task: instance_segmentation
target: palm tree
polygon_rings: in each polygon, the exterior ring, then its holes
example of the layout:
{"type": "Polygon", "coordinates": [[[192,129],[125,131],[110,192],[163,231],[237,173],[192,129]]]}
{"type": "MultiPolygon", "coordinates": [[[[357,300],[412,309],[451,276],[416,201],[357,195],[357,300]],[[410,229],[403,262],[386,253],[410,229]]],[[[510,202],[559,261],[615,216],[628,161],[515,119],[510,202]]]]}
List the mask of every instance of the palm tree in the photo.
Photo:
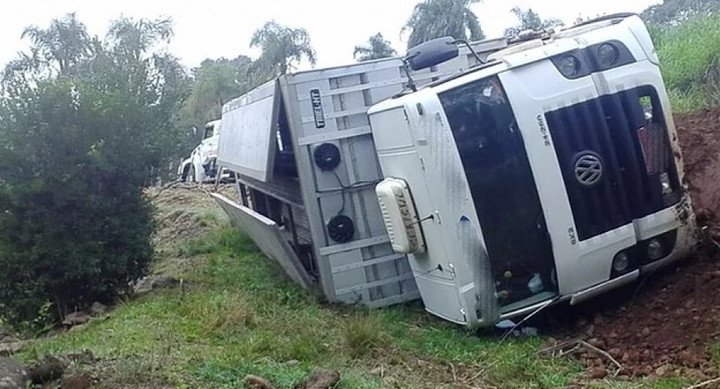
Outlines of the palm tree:
{"type": "Polygon", "coordinates": [[[252,37],[250,47],[260,47],[262,53],[256,64],[263,67],[263,73],[270,73],[274,76],[282,75],[295,68],[294,64],[301,62],[304,57],[314,66],[316,62],[316,54],[310,43],[310,38],[308,32],[302,28],[291,28],[280,25],[273,21],[266,23],[263,27],[255,31],[252,37]]]}
{"type": "Polygon", "coordinates": [[[31,56],[27,56],[26,60],[29,65],[38,68],[42,67],[60,74],[66,74],[75,65],[91,55],[92,47],[91,40],[83,23],[79,21],[74,13],[69,13],[62,18],[53,20],[48,28],[44,29],[34,26],[27,27],[22,34],[22,38],[28,38],[31,42],[31,56]]]}
{"type": "Polygon", "coordinates": [[[153,45],[160,43],[169,43],[174,34],[172,24],[171,18],[161,18],[153,20],[137,19],[121,16],[120,18],[112,22],[107,33],[107,39],[110,43],[112,50],[130,60],[136,61],[140,59],[142,54],[150,50],[153,45]]]}
{"type": "Polygon", "coordinates": [[[397,54],[396,50],[392,48],[390,42],[384,39],[380,32],[369,38],[367,45],[359,45],[354,47],[353,57],[357,59],[360,62],[391,57],[397,54]]]}
{"type": "Polygon", "coordinates": [[[469,9],[470,5],[480,2],[482,0],[426,0],[416,5],[411,16],[401,31],[411,30],[408,42],[408,48],[412,47],[429,40],[446,36],[450,36],[457,39],[479,40],[485,38],[476,15],[469,9]]]}

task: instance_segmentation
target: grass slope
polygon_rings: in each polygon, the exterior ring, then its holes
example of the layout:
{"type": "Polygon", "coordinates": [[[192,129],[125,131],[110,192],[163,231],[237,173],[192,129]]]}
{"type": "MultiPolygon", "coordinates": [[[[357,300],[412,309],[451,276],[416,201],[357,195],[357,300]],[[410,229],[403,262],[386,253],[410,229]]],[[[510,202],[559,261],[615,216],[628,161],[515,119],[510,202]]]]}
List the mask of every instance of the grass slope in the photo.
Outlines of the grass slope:
{"type": "Polygon", "coordinates": [[[720,15],[716,15],[692,20],[675,27],[651,27],[651,32],[661,63],[662,72],[672,103],[675,112],[691,112],[720,103],[720,15]]]}
{"type": "MultiPolygon", "coordinates": [[[[429,317],[418,304],[371,311],[324,304],[314,295],[298,288],[284,277],[273,263],[262,256],[250,241],[222,223],[205,238],[186,241],[175,249],[185,260],[175,275],[185,280],[186,286],[162,291],[119,305],[107,319],[93,321],[84,328],[37,341],[21,355],[27,361],[48,354],[59,355],[90,349],[100,361],[78,368],[99,377],[102,387],[242,387],[245,374],[260,375],[272,381],[277,387],[290,388],[316,367],[338,369],[342,375],[341,388],[406,387],[410,388],[471,387],[536,388],[565,387],[582,374],[582,367],[569,360],[541,358],[535,354],[543,338],[512,340],[500,343],[497,338],[479,337],[457,326],[429,317]]],[[[596,382],[597,387],[636,387],[647,383],[596,382]]],[[[651,383],[660,387],[680,387],[682,382],[666,381],[651,383]]]]}
{"type": "Polygon", "coordinates": [[[240,387],[245,374],[255,374],[268,378],[279,387],[291,387],[316,366],[339,369],[342,374],[341,388],[375,388],[387,386],[414,387],[496,386],[505,387],[564,387],[581,368],[569,361],[538,358],[535,353],[542,339],[512,340],[501,344],[495,339],[478,338],[460,328],[428,317],[418,305],[371,311],[321,304],[315,296],[300,289],[286,280],[275,266],[259,254],[251,242],[226,226],[213,233],[206,239],[191,241],[179,249],[195,256],[195,266],[181,275],[187,283],[187,287],[162,291],[119,306],[107,320],[96,320],[82,330],[68,332],[54,338],[39,341],[23,355],[29,360],[47,354],[63,354],[88,349],[109,365],[103,369],[103,384],[109,386],[240,387]]]}

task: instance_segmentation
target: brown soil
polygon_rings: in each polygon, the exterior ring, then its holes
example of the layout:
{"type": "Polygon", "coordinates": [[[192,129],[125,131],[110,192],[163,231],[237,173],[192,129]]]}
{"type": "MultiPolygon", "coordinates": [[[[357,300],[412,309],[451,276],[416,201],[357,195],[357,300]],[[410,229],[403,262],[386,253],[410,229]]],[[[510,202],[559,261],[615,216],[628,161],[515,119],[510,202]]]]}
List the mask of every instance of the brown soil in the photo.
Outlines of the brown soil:
{"type": "MultiPolygon", "coordinates": [[[[635,376],[658,375],[681,375],[699,378],[717,376],[720,365],[717,360],[711,362],[711,345],[720,341],[720,252],[714,243],[706,243],[696,255],[676,268],[667,270],[623,291],[625,304],[605,312],[589,314],[579,321],[581,336],[591,344],[610,353],[622,366],[619,375],[635,376]]],[[[677,131],[685,162],[685,179],[691,195],[700,226],[707,226],[706,234],[718,241],[720,237],[720,108],[676,117],[677,131]]],[[[575,355],[588,366],[588,376],[600,378],[617,370],[611,359],[585,347],[578,349],[575,355]]],[[[578,338],[576,332],[566,339],[578,338]]]]}

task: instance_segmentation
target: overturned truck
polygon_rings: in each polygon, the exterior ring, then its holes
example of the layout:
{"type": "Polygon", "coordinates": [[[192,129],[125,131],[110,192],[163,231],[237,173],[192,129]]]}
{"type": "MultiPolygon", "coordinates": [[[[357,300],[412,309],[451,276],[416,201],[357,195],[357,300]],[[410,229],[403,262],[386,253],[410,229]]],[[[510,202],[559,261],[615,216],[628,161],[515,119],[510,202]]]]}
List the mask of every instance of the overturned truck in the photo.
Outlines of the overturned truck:
{"type": "Polygon", "coordinates": [[[240,202],[215,195],[235,225],[251,236],[265,254],[277,260],[291,277],[306,288],[318,283],[328,300],[380,307],[421,297],[428,312],[470,327],[487,325],[561,301],[576,303],[629,282],[690,252],[696,241],[694,215],[683,183],[682,162],[669,105],[652,42],[642,21],[635,15],[612,15],[556,33],[524,34],[523,40],[507,46],[502,40],[474,44],[475,50],[460,50],[451,38],[432,41],[410,50],[407,57],[285,75],[227,104],[223,111],[218,163],[237,173],[240,202]]]}

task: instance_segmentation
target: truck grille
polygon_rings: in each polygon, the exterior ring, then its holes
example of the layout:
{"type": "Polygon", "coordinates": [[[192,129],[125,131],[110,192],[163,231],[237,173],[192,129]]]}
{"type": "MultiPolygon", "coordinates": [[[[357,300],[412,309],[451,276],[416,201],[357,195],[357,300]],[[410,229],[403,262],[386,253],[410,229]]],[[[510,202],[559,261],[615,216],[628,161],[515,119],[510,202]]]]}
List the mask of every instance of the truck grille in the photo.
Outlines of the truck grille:
{"type": "Polygon", "coordinates": [[[579,239],[583,240],[614,229],[667,207],[679,201],[679,186],[660,103],[653,87],[640,87],[561,108],[545,115],[561,168],[579,239]],[[587,169],[594,167],[586,163],[594,158],[599,159],[602,173],[600,179],[592,185],[581,182],[581,178],[588,176],[587,169]],[[651,106],[643,108],[642,101],[648,102],[651,106]],[[655,118],[650,122],[646,119],[650,116],[655,118]]]}

